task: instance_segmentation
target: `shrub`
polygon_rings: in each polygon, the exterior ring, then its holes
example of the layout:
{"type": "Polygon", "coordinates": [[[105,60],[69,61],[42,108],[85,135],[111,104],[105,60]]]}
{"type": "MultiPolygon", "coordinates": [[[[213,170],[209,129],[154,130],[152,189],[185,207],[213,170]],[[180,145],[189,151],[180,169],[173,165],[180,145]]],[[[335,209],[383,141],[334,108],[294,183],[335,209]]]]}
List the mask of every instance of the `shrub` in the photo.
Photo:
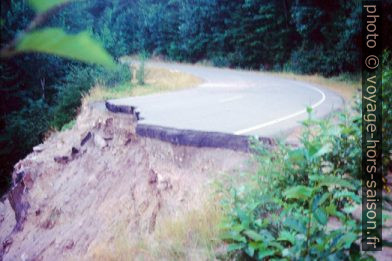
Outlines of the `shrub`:
{"type": "Polygon", "coordinates": [[[87,93],[89,89],[93,86],[95,82],[94,71],[91,67],[87,67],[76,66],[71,68],[68,74],[62,79],[62,83],[58,87],[58,102],[54,109],[54,117],[51,125],[57,129],[61,129],[63,125],[64,125],[71,121],[76,115],[79,108],[81,104],[81,100],[84,93],[87,93]]]}
{"type": "Polygon", "coordinates": [[[105,70],[102,68],[97,69],[94,74],[96,75],[96,81],[100,82],[102,84],[107,87],[115,87],[131,80],[132,78],[132,74],[130,69],[128,65],[124,64],[118,64],[114,70],[105,70]]]}
{"type": "Polygon", "coordinates": [[[216,55],[211,58],[212,64],[217,67],[228,67],[230,63],[229,64],[228,58],[223,55],[216,55]]]}
{"type": "Polygon", "coordinates": [[[301,146],[293,149],[281,144],[272,151],[256,146],[260,166],[257,174],[252,174],[242,186],[230,186],[226,192],[229,196],[222,203],[229,213],[223,225],[227,232],[223,235],[223,239],[229,243],[228,251],[238,255],[244,255],[259,260],[266,258],[280,258],[286,260],[314,260],[356,258],[360,256],[359,247],[356,242],[360,235],[360,221],[353,218],[352,211],[361,203],[358,193],[360,186],[360,180],[356,178],[360,169],[361,147],[353,148],[358,142],[357,138],[353,139],[360,131],[361,123],[347,126],[349,117],[340,116],[342,123],[335,127],[327,120],[315,121],[310,118],[303,123],[304,131],[301,137],[301,146]],[[335,226],[331,223],[334,219],[335,226]]]}
{"type": "Polygon", "coordinates": [[[144,85],[145,83],[145,62],[147,58],[147,54],[144,52],[139,55],[139,57],[140,63],[136,73],[137,83],[140,85],[144,85]]]}
{"type": "Polygon", "coordinates": [[[58,87],[58,101],[54,109],[54,117],[51,123],[51,125],[57,129],[61,129],[66,124],[74,119],[81,104],[82,97],[98,82],[109,87],[114,87],[122,84],[127,81],[130,81],[131,77],[131,73],[129,67],[126,65],[119,65],[113,70],[105,70],[104,68],[95,66],[74,66],[70,68],[69,72],[61,81],[61,83],[58,87]]]}

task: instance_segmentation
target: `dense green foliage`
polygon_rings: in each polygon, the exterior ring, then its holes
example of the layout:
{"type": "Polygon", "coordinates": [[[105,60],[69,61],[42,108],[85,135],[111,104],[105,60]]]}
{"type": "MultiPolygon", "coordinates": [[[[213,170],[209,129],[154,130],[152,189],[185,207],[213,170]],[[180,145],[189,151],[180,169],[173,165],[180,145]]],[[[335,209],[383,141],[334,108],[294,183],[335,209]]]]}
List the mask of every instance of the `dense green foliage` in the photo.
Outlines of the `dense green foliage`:
{"type": "Polygon", "coordinates": [[[383,144],[383,165],[385,175],[388,171],[392,172],[392,126],[392,73],[392,55],[391,51],[385,51],[383,57],[383,64],[382,87],[382,96],[383,108],[382,112],[383,126],[382,132],[383,144]]]}
{"type": "MultiPolygon", "coordinates": [[[[118,58],[124,55],[145,52],[151,55],[162,56],[171,60],[195,62],[202,60],[209,60],[218,66],[225,66],[272,70],[290,70],[302,73],[318,73],[326,75],[359,72],[360,30],[360,0],[315,1],[299,0],[278,0],[274,1],[260,0],[172,0],[168,1],[152,0],[86,0],[84,1],[73,1],[48,18],[40,27],[44,28],[51,27],[60,28],[72,36],[84,30],[101,42],[113,57],[118,58]]],[[[0,129],[0,181],[1,193],[6,188],[10,171],[15,162],[26,154],[36,144],[41,140],[45,132],[51,127],[60,128],[72,119],[80,102],[81,93],[86,92],[94,84],[96,75],[105,73],[99,67],[87,67],[80,63],[48,55],[38,54],[25,54],[1,60],[0,71],[0,99],[1,106],[0,129]]],[[[1,49],[14,38],[16,34],[26,28],[34,16],[34,10],[29,7],[29,2],[34,3],[35,10],[41,12],[50,7],[50,1],[3,0],[1,4],[0,18],[1,34],[1,49]]],[[[390,48],[392,41],[389,32],[392,19],[390,12],[392,4],[387,1],[383,1],[386,20],[384,28],[385,48],[390,48]]]]}
{"type": "Polygon", "coordinates": [[[360,255],[359,247],[355,242],[360,236],[360,219],[355,219],[352,213],[361,201],[358,193],[361,183],[357,177],[360,172],[361,160],[349,160],[361,158],[360,140],[361,126],[357,119],[349,119],[347,113],[341,113],[338,126],[325,120],[317,121],[310,119],[304,122],[304,131],[301,138],[301,146],[297,148],[290,148],[286,145],[282,145],[274,151],[266,150],[258,146],[259,153],[257,157],[260,163],[259,172],[251,175],[242,186],[238,187],[238,183],[229,188],[229,195],[223,203],[227,208],[230,214],[224,224],[228,232],[222,237],[229,243],[228,250],[260,260],[266,257],[288,260],[344,260],[349,256],[355,260],[360,255]]]}
{"type": "Polygon", "coordinates": [[[51,126],[60,129],[66,124],[74,119],[80,106],[83,95],[87,94],[91,87],[98,83],[108,87],[113,87],[121,84],[131,79],[131,73],[129,67],[125,65],[119,65],[113,70],[108,71],[101,68],[86,66],[74,66],[70,68],[65,76],[58,81],[56,103],[53,108],[53,117],[51,122],[51,126]]]}

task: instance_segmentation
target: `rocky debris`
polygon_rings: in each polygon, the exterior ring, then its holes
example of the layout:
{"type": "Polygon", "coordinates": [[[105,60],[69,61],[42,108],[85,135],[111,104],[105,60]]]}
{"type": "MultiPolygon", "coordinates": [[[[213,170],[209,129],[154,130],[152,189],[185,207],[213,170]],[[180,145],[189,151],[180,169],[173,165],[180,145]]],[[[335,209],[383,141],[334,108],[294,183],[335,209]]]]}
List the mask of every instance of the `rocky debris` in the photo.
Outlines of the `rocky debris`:
{"type": "MultiPolygon", "coordinates": [[[[6,253],[8,252],[10,246],[12,245],[13,241],[11,237],[9,237],[3,241],[2,244],[2,250],[0,252],[0,258],[6,253]]],[[[0,260],[2,260],[1,258],[0,260]]]]}
{"type": "Polygon", "coordinates": [[[172,185],[169,178],[165,178],[161,175],[158,174],[157,177],[157,186],[158,190],[162,191],[166,191],[167,190],[172,189],[172,185]]]}
{"type": "Polygon", "coordinates": [[[44,149],[42,145],[38,145],[34,147],[33,146],[33,151],[37,153],[39,153],[43,151],[44,149]]]}
{"type": "Polygon", "coordinates": [[[157,173],[153,170],[151,169],[149,173],[149,177],[148,181],[150,185],[151,184],[157,183],[158,179],[158,177],[157,173]]]}
{"type": "Polygon", "coordinates": [[[65,242],[64,249],[66,250],[70,250],[75,246],[75,242],[72,240],[68,240],[65,242]]]}
{"type": "Polygon", "coordinates": [[[5,213],[6,209],[5,208],[4,203],[0,202],[0,223],[2,223],[4,221],[5,217],[5,213]]]}
{"type": "Polygon", "coordinates": [[[80,150],[74,147],[72,147],[71,151],[71,155],[72,157],[76,157],[76,156],[79,152],[80,150]]]}
{"type": "Polygon", "coordinates": [[[94,134],[94,141],[95,145],[102,149],[107,146],[107,144],[104,138],[103,138],[98,134],[94,134]]]}
{"type": "Polygon", "coordinates": [[[107,119],[106,119],[103,130],[103,139],[108,140],[112,140],[114,135],[114,126],[113,124],[114,120],[113,118],[109,118],[107,119]]]}
{"type": "Polygon", "coordinates": [[[83,146],[91,139],[92,135],[90,131],[82,138],[80,145],[83,146]]]}
{"type": "Polygon", "coordinates": [[[47,229],[52,229],[55,225],[59,218],[61,214],[61,210],[57,208],[53,208],[55,209],[52,209],[48,216],[45,220],[41,225],[42,228],[47,229]]]}
{"type": "Polygon", "coordinates": [[[77,158],[80,154],[80,150],[74,147],[72,147],[69,156],[65,155],[66,156],[56,156],[54,157],[54,161],[59,164],[67,164],[71,161],[77,158]]]}
{"type": "Polygon", "coordinates": [[[13,181],[14,185],[19,183],[23,178],[25,174],[24,171],[16,171],[15,170],[14,175],[13,181]]]}
{"type": "Polygon", "coordinates": [[[10,190],[8,194],[8,199],[11,206],[15,213],[15,217],[16,223],[15,230],[19,231],[23,229],[23,224],[26,219],[28,211],[30,207],[29,199],[27,195],[29,191],[33,186],[34,180],[33,176],[35,175],[31,169],[24,169],[20,161],[15,167],[16,171],[13,175],[14,181],[14,185],[10,190]]]}
{"type": "Polygon", "coordinates": [[[71,159],[67,156],[55,156],[54,159],[54,161],[60,164],[67,164],[70,160],[71,159]]]}
{"type": "Polygon", "coordinates": [[[38,153],[34,152],[16,165],[13,175],[13,186],[6,198],[7,205],[4,216],[0,226],[0,260],[46,260],[100,260],[92,257],[97,248],[106,248],[120,239],[127,245],[143,237],[154,233],[161,220],[167,217],[176,216],[190,208],[196,208],[205,194],[206,186],[218,172],[242,168],[249,155],[228,150],[202,149],[174,145],[164,142],[136,136],[135,118],[128,114],[115,114],[84,105],[73,129],[54,134],[42,145],[45,149],[38,153]],[[208,166],[209,172],[201,171],[202,166],[208,166]]]}
{"type": "MultiPolygon", "coordinates": [[[[98,134],[94,134],[93,132],[89,131],[82,139],[80,143],[82,147],[85,146],[88,141],[93,137],[94,143],[97,146],[102,149],[108,145],[105,139],[103,138],[98,134]]],[[[73,146],[71,149],[70,154],[69,156],[65,155],[66,156],[56,156],[54,157],[54,161],[60,164],[66,164],[78,157],[80,155],[81,151],[80,149],[73,146]]],[[[112,138],[106,138],[109,140],[112,138]]],[[[83,153],[86,151],[84,149],[83,153]]]]}
{"type": "Polygon", "coordinates": [[[129,136],[125,142],[124,145],[126,146],[130,144],[134,139],[134,135],[129,135],[129,136]]]}
{"type": "Polygon", "coordinates": [[[135,110],[135,108],[134,106],[120,105],[116,105],[108,101],[106,101],[105,104],[106,107],[110,112],[117,113],[134,114],[135,110]]]}
{"type": "Polygon", "coordinates": [[[141,120],[145,119],[144,118],[140,116],[140,112],[138,111],[136,112],[135,113],[136,119],[137,121],[141,120]]]}

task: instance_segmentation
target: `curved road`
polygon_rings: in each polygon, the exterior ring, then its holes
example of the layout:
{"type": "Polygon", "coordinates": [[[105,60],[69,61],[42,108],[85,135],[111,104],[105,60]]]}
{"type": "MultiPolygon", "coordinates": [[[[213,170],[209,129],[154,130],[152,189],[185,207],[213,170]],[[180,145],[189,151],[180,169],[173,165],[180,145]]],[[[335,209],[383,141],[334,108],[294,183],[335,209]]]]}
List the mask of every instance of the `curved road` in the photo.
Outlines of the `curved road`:
{"type": "Polygon", "coordinates": [[[311,105],[317,118],[325,116],[332,111],[340,108],[344,105],[344,100],[339,95],[325,88],[298,81],[280,78],[257,72],[215,68],[196,65],[189,65],[170,63],[149,62],[148,66],[160,67],[192,74],[204,80],[203,84],[196,87],[179,91],[118,99],[109,101],[117,105],[131,105],[136,106],[142,118],[141,123],[181,129],[211,131],[245,135],[274,136],[290,132],[294,127],[298,126],[299,122],[307,118],[306,107],[311,105]]]}

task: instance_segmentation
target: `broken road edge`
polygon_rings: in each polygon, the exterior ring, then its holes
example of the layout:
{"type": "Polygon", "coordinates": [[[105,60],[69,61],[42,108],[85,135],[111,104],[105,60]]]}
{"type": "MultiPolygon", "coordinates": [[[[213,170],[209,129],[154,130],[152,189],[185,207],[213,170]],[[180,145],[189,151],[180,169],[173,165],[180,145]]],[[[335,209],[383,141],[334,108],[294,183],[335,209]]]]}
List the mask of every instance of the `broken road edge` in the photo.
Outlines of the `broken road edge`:
{"type": "MultiPolygon", "coordinates": [[[[189,146],[200,148],[217,148],[245,152],[253,152],[252,139],[255,140],[254,136],[242,135],[238,135],[227,133],[195,130],[179,129],[161,126],[147,124],[137,123],[136,132],[138,136],[161,140],[161,141],[170,143],[174,145],[189,146]]],[[[105,101],[105,106],[107,110],[113,113],[121,113],[133,115],[138,121],[141,119],[135,106],[123,105],[118,105],[114,104],[109,101],[105,101]]],[[[267,146],[272,146],[276,145],[275,139],[268,137],[256,137],[259,142],[267,146]]]]}

